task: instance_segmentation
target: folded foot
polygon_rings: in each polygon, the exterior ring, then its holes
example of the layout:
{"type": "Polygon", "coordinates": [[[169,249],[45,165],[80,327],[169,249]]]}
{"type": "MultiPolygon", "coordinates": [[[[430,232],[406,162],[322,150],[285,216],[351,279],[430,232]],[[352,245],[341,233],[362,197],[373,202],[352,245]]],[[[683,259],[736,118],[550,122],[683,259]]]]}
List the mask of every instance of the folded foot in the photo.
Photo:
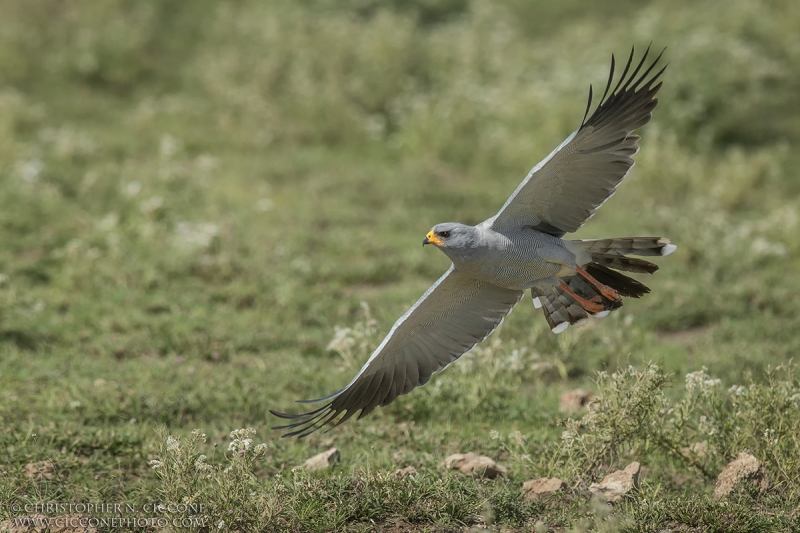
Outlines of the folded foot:
{"type": "Polygon", "coordinates": [[[596,296],[590,299],[585,298],[579,295],[569,288],[567,284],[562,281],[560,287],[564,292],[570,296],[582,307],[588,312],[594,314],[599,313],[605,310],[605,307],[600,296],[596,296]]]}
{"type": "Polygon", "coordinates": [[[579,266],[576,266],[577,273],[596,288],[604,297],[613,302],[619,302],[621,298],[620,294],[613,288],[600,282],[579,266]]]}

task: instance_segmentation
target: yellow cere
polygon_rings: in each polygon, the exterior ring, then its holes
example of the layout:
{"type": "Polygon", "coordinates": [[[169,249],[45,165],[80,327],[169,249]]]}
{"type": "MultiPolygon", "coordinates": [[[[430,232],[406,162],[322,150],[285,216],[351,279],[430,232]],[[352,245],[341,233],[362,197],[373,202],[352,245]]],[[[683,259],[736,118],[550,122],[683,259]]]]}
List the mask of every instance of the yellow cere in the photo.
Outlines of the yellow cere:
{"type": "Polygon", "coordinates": [[[432,231],[429,231],[426,237],[428,239],[429,243],[436,245],[442,245],[444,244],[442,240],[432,231]]]}

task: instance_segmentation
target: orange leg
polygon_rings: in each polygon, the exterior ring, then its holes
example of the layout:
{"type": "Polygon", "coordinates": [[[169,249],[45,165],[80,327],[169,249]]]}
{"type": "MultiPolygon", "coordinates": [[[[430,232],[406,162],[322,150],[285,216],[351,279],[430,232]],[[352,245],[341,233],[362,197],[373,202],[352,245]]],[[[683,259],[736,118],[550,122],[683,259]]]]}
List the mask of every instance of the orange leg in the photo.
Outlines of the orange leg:
{"type": "Polygon", "coordinates": [[[598,301],[599,297],[595,300],[589,300],[577,294],[562,281],[560,287],[565,293],[569,295],[582,307],[587,311],[594,314],[604,311],[605,309],[604,305],[598,301]]]}
{"type": "Polygon", "coordinates": [[[577,273],[594,286],[604,296],[608,299],[614,302],[617,302],[621,300],[620,294],[614,289],[600,282],[593,277],[586,271],[579,266],[576,266],[577,273]]]}

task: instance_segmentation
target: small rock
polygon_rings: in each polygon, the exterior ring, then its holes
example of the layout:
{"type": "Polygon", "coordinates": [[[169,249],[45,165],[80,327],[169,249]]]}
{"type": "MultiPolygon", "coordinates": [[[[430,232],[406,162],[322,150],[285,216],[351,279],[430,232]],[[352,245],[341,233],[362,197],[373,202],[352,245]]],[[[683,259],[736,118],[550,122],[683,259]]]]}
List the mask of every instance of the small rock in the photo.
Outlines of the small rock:
{"type": "Polygon", "coordinates": [[[615,502],[619,500],[627,494],[638,487],[638,479],[640,471],[640,463],[636,462],[632,462],[622,470],[618,470],[605,476],[601,482],[590,485],[589,490],[594,494],[598,494],[604,497],[607,502],[615,502]]]}
{"type": "Polygon", "coordinates": [[[26,477],[35,479],[36,480],[47,480],[55,478],[56,467],[54,463],[49,460],[39,462],[26,464],[23,468],[23,473],[26,477]]]}
{"type": "Polygon", "coordinates": [[[340,457],[340,453],[337,448],[333,447],[325,451],[306,460],[303,467],[311,471],[319,471],[331,467],[334,463],[339,461],[340,457]]]}
{"type": "Polygon", "coordinates": [[[753,456],[744,452],[740,452],[736,459],[730,462],[722,471],[718,476],[713,494],[714,499],[719,499],[729,494],[738,485],[744,481],[748,482],[758,487],[759,491],[763,491],[768,488],[769,483],[763,463],[753,456]]]}
{"type": "Polygon", "coordinates": [[[566,487],[566,483],[560,479],[556,478],[540,478],[524,482],[521,493],[521,497],[527,501],[535,501],[541,497],[549,495],[559,491],[566,487]]]}
{"type": "Polygon", "coordinates": [[[592,392],[581,389],[575,389],[561,394],[560,399],[560,410],[563,412],[572,412],[577,411],[584,407],[588,406],[595,396],[592,392]]]}
{"type": "Polygon", "coordinates": [[[455,454],[446,458],[443,463],[444,467],[448,469],[456,469],[465,474],[491,479],[505,475],[506,469],[487,456],[480,456],[470,452],[466,454],[455,454]]]}
{"type": "Polygon", "coordinates": [[[408,477],[412,477],[418,475],[416,470],[413,466],[409,466],[404,468],[396,470],[392,475],[397,478],[408,477]]]}

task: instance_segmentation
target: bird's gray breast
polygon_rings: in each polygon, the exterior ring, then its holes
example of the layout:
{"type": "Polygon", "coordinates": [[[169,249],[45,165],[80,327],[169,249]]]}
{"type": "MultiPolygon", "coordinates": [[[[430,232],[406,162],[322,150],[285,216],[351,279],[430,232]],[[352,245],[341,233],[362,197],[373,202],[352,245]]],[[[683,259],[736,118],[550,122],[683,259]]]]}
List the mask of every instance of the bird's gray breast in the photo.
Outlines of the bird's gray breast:
{"type": "Polygon", "coordinates": [[[451,256],[456,269],[475,277],[506,288],[523,289],[533,286],[536,281],[551,278],[565,267],[575,267],[575,256],[563,246],[561,239],[532,229],[523,229],[501,233],[490,229],[482,229],[472,246],[451,256]]]}

